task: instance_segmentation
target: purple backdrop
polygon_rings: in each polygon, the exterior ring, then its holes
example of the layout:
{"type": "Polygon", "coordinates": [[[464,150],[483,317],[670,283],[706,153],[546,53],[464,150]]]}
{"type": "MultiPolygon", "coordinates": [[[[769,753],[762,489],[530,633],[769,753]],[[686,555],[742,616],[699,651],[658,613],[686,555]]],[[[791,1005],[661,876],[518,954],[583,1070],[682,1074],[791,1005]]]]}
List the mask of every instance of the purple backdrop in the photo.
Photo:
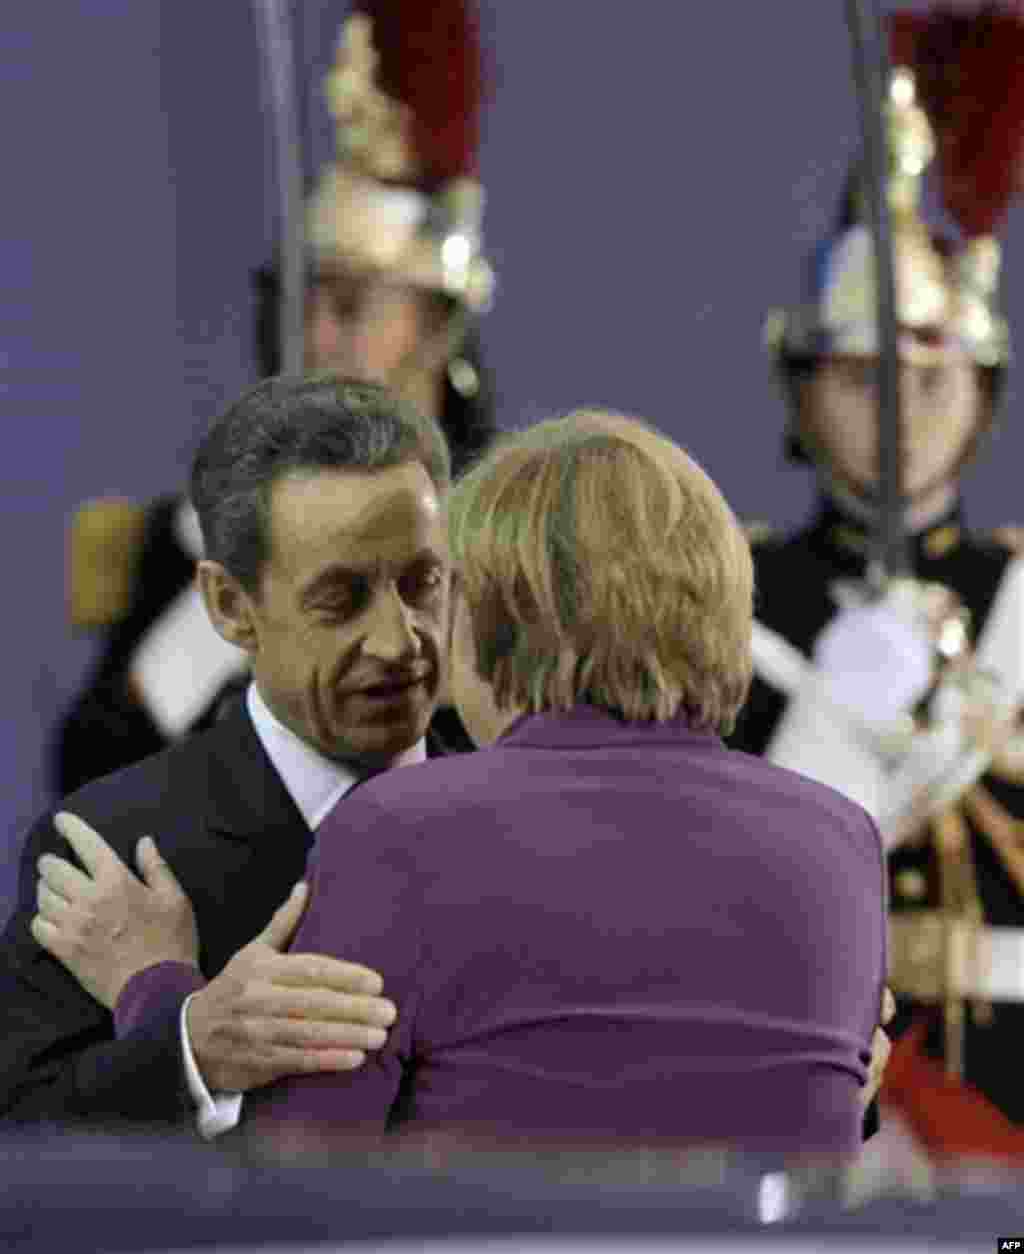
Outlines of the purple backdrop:
{"type": "MultiPolygon", "coordinates": [[[[769,5],[670,5],[644,0],[627,10],[575,0],[544,6],[482,0],[484,30],[495,63],[481,168],[488,188],[487,234],[500,277],[498,302],[486,325],[486,344],[499,381],[502,423],[511,426],[579,403],[596,402],[639,412],[688,444],[744,516],[796,523],[810,501],[810,479],[780,461],[782,410],[758,345],[765,308],[797,297],[801,256],[828,224],[857,136],[842,4],[785,0],[769,5]]],[[[142,500],[181,485],[197,431],[252,375],[250,270],[268,258],[274,234],[272,175],[262,113],[261,74],[249,4],[194,0],[95,0],[88,6],[36,0],[5,13],[0,105],[6,136],[2,295],[3,420],[9,446],[2,467],[3,567],[11,577],[5,620],[0,914],[12,892],[14,859],[23,826],[48,800],[47,742],[56,716],[80,682],[95,645],[68,632],[64,595],[65,538],[69,513],[83,498],[116,493],[142,500]]],[[[1017,479],[1024,436],[1014,420],[1017,390],[1011,379],[1003,433],[968,482],[969,517],[979,527],[1022,518],[1017,479]]],[[[310,162],[324,158],[332,141],[317,87],[346,4],[295,0],[304,61],[310,162]]],[[[1007,230],[1006,294],[1010,317],[1024,326],[1024,217],[1016,210],[1007,230]]]]}

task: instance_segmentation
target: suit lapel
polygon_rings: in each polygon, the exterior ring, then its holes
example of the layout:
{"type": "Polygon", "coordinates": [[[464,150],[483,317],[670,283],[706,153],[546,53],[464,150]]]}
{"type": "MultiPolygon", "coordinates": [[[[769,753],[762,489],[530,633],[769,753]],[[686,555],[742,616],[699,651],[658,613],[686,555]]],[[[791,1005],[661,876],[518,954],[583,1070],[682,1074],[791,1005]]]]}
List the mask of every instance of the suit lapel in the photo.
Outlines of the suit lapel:
{"type": "Polygon", "coordinates": [[[207,734],[206,748],[208,763],[205,818],[208,829],[219,834],[248,842],[259,843],[288,834],[307,850],[312,843],[312,835],[258,738],[244,702],[240,701],[207,734]]]}
{"type": "Polygon", "coordinates": [[[189,882],[203,944],[201,968],[210,978],[264,927],[303,873],[314,838],[262,747],[243,702],[238,702],[209,730],[184,742],[195,766],[195,784],[201,803],[203,838],[191,845],[189,882]]]}
{"type": "MultiPolygon", "coordinates": [[[[202,735],[202,746],[206,763],[206,825],[209,830],[241,840],[259,842],[274,832],[292,831],[299,835],[303,847],[308,849],[313,844],[313,838],[279,775],[265,752],[249,716],[244,700],[237,700],[218,723],[202,735]]],[[[472,750],[471,742],[453,744],[449,736],[461,730],[461,725],[435,717],[426,734],[427,757],[434,758],[472,750]]]]}
{"type": "MultiPolygon", "coordinates": [[[[189,877],[204,944],[203,970],[209,977],[263,928],[294,884],[308,869],[314,838],[262,746],[243,701],[237,701],[210,730],[188,739],[180,749],[190,755],[206,836],[188,856],[195,858],[189,877]]],[[[445,751],[428,732],[428,753],[433,757],[445,751]]]]}

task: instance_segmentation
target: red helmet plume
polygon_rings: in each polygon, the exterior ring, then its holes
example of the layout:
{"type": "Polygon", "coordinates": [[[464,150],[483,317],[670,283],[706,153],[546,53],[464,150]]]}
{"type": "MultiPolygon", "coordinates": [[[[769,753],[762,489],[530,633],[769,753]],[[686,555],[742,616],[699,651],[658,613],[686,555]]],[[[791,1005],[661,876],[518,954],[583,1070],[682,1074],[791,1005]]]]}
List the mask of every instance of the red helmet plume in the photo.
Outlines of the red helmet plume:
{"type": "Polygon", "coordinates": [[[943,201],[967,238],[992,233],[998,228],[1011,201],[1021,188],[1024,156],[1024,14],[1020,4],[990,3],[967,7],[946,1],[925,14],[896,14],[890,19],[892,61],[913,71],[918,94],[934,128],[937,140],[937,162],[943,201]]]}
{"type": "Polygon", "coordinates": [[[382,90],[408,108],[410,132],[423,188],[429,191],[455,178],[476,175],[480,134],[480,119],[483,85],[482,58],[478,17],[469,0],[358,0],[354,10],[372,19],[374,49],[378,55],[377,78],[382,90]]]}

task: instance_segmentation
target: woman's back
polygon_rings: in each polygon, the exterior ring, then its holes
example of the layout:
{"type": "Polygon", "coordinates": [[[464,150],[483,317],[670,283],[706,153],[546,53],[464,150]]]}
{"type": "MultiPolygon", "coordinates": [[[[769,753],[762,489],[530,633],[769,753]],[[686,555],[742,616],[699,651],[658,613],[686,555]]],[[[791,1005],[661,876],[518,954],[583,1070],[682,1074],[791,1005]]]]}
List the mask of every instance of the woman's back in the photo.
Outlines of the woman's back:
{"type": "Polygon", "coordinates": [[[489,1133],[628,1140],[731,1141],[755,1147],[816,1151],[854,1151],[860,1140],[859,1089],[866,1074],[885,970],[881,848],[871,820],[839,795],[748,756],[726,751],[716,736],[689,730],[685,722],[626,724],[589,706],[520,720],[494,747],[471,756],[389,773],[340,806],[322,830],[319,885],[295,948],[332,952],[379,969],[400,1013],[387,1049],[360,1074],[290,1084],[291,1112],[323,1117],[326,1089],[340,1092],[330,1108],[340,1123],[383,1117],[381,1095],[402,1073],[401,1099],[390,1114],[412,1130],[451,1126],[489,1133]]]}

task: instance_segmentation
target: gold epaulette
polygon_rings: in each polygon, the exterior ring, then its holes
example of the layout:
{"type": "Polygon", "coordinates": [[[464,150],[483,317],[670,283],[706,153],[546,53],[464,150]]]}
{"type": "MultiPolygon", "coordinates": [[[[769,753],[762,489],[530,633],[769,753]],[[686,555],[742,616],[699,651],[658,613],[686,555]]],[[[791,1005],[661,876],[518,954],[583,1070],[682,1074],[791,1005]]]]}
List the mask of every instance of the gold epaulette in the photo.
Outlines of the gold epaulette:
{"type": "Polygon", "coordinates": [[[759,521],[746,521],[742,524],[744,532],[751,546],[755,546],[767,541],[775,536],[777,529],[767,522],[759,521]]]}
{"type": "Polygon", "coordinates": [[[134,576],[143,540],[146,516],[144,507],[128,500],[107,498],[87,501],[75,510],[70,523],[68,563],[68,599],[70,623],[73,629],[95,629],[109,627],[128,613],[132,602],[134,576]]]}
{"type": "Polygon", "coordinates": [[[1004,547],[1017,554],[1024,554],[1024,526],[1018,525],[1006,525],[996,529],[990,533],[992,539],[1004,547]]]}

